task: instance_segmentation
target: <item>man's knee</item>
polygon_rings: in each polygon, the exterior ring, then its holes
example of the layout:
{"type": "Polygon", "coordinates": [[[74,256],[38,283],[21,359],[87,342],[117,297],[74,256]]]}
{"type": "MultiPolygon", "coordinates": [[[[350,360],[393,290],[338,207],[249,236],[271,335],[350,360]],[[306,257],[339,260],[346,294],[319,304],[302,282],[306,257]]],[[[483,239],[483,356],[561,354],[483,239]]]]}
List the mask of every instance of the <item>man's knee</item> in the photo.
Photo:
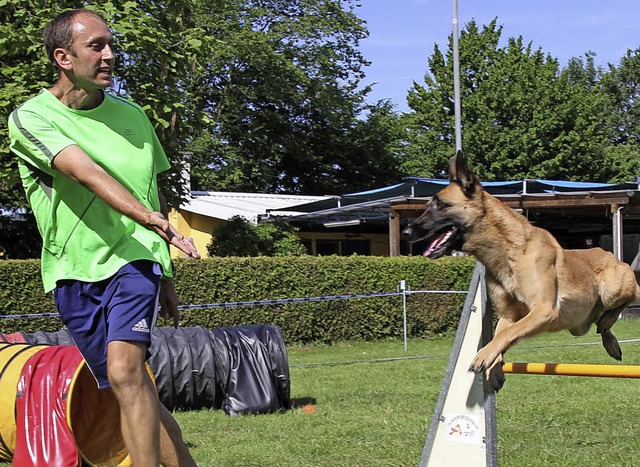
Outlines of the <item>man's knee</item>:
{"type": "Polygon", "coordinates": [[[144,361],[144,355],[146,352],[146,344],[138,342],[113,341],[108,344],[107,371],[109,380],[112,386],[116,391],[120,388],[135,387],[139,388],[149,384],[149,378],[144,361]]]}

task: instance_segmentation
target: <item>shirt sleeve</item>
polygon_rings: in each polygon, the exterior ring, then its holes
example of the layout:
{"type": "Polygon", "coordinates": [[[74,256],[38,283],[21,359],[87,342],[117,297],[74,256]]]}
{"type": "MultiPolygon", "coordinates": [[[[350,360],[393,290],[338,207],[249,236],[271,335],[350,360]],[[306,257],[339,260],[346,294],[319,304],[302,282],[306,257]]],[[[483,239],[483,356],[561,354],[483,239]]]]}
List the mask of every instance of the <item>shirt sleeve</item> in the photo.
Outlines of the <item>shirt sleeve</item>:
{"type": "Polygon", "coordinates": [[[33,110],[23,109],[17,109],[9,116],[9,124],[10,150],[26,163],[35,167],[48,174],[52,175],[56,172],[52,167],[52,161],[58,153],[68,146],[76,144],[73,140],[62,134],[51,125],[48,121],[36,114],[33,110]]]}
{"type": "Polygon", "coordinates": [[[162,146],[153,126],[149,123],[150,127],[151,125],[152,140],[156,170],[158,174],[167,170],[171,167],[171,165],[162,146]]]}

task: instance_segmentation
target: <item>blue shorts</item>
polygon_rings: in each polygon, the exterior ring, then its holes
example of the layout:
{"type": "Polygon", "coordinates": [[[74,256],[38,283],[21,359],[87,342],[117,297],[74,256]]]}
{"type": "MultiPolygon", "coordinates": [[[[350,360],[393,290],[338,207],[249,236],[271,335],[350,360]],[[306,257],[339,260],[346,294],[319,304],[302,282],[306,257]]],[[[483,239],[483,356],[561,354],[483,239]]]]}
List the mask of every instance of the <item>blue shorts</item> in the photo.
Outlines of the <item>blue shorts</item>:
{"type": "Polygon", "coordinates": [[[86,282],[75,280],[59,280],[54,291],[54,299],[60,316],[98,383],[100,389],[110,388],[107,372],[107,344],[112,341],[134,341],[151,343],[151,330],[155,324],[162,271],[160,264],[146,260],[138,260],[125,265],[113,276],[108,279],[97,282],[86,282]]]}

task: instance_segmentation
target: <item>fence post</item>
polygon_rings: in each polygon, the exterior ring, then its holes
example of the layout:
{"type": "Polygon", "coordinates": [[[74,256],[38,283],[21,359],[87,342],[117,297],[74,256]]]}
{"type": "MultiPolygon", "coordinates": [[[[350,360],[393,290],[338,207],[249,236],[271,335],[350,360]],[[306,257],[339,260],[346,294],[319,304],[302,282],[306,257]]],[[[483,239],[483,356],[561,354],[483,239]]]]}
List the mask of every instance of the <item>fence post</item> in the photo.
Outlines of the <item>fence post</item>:
{"type": "Polygon", "coordinates": [[[407,331],[407,313],[406,302],[407,288],[405,280],[401,280],[399,288],[402,294],[403,312],[403,324],[404,346],[405,353],[408,349],[407,340],[408,340],[407,331]]]}

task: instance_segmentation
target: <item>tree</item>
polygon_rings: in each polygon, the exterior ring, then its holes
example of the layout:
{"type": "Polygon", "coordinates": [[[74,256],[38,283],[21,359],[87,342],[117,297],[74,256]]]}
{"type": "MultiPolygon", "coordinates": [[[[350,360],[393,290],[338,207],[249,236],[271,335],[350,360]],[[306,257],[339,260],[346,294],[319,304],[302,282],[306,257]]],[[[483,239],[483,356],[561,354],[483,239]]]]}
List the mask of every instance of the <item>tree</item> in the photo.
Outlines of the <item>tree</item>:
{"type": "Polygon", "coordinates": [[[362,114],[375,115],[390,114],[386,103],[368,107],[363,103],[368,88],[358,89],[366,62],[358,50],[359,41],[367,35],[363,22],[355,14],[352,0],[308,0],[304,1],[262,0],[225,2],[227,10],[223,16],[214,7],[201,13],[205,16],[198,24],[219,40],[211,49],[210,72],[200,74],[191,87],[212,111],[212,125],[196,139],[189,149],[194,154],[192,180],[198,189],[298,193],[313,194],[348,191],[355,185],[380,180],[384,183],[397,180],[398,163],[394,154],[387,150],[390,134],[376,122],[357,118],[362,114]],[[368,127],[369,134],[364,148],[354,144],[358,139],[363,142],[362,127],[368,127]],[[357,167],[353,161],[362,161],[357,167]]]}
{"type": "MultiPolygon", "coordinates": [[[[182,163],[181,151],[202,125],[203,112],[193,105],[180,84],[182,79],[187,76],[197,55],[199,31],[188,21],[188,7],[191,3],[185,0],[170,0],[162,9],[160,4],[115,0],[108,2],[93,2],[87,5],[83,2],[70,0],[33,2],[29,0],[10,0],[0,3],[0,120],[6,122],[11,111],[43,88],[49,88],[57,79],[56,72],[47,59],[42,44],[42,31],[48,22],[62,10],[85,7],[95,9],[102,13],[113,28],[115,43],[114,49],[119,59],[116,63],[117,80],[114,91],[141,104],[148,114],[174,167],[161,182],[163,190],[174,203],[182,195],[179,174],[182,163]]],[[[18,179],[17,162],[10,152],[6,125],[0,125],[0,136],[5,143],[0,146],[0,206],[10,211],[28,205],[18,179]]],[[[17,222],[10,226],[8,232],[21,232],[16,238],[27,239],[33,244],[40,242],[29,223],[17,222]]],[[[2,249],[12,248],[10,244],[3,244],[2,249]]],[[[7,226],[12,220],[6,219],[7,226]]]]}
{"type": "MultiPolygon", "coordinates": [[[[118,0],[104,2],[8,0],[0,3],[0,118],[7,119],[10,111],[41,89],[50,87],[57,79],[41,45],[41,31],[50,19],[64,9],[84,7],[96,9],[106,17],[113,29],[117,56],[114,92],[139,102],[148,114],[173,165],[172,171],[163,175],[161,186],[174,206],[185,193],[179,174],[185,166],[185,153],[189,153],[195,189],[288,192],[311,194],[348,191],[397,181],[399,161],[391,148],[397,144],[397,133],[392,128],[397,117],[386,102],[367,106],[364,99],[370,88],[360,86],[367,63],[358,49],[359,41],[368,35],[363,21],[356,16],[357,0],[171,0],[167,2],[118,0]]],[[[5,143],[0,150],[0,207],[26,206],[18,181],[16,164],[5,143]]],[[[0,126],[0,137],[7,141],[6,126],[0,126]]]]}
{"type": "Polygon", "coordinates": [[[300,239],[296,234],[297,229],[281,219],[276,218],[270,221],[260,223],[255,226],[259,237],[259,244],[260,254],[267,256],[274,256],[278,257],[287,256],[299,256],[307,254],[307,251],[300,239]]]}
{"type": "Polygon", "coordinates": [[[632,173],[637,175],[640,171],[640,48],[633,50],[628,50],[617,66],[610,64],[600,83],[606,99],[604,118],[605,120],[609,146],[611,170],[624,174],[632,173]]]}
{"type": "Polygon", "coordinates": [[[276,220],[255,225],[240,216],[234,216],[226,222],[215,227],[212,236],[212,240],[207,246],[207,250],[210,256],[251,256],[297,256],[305,254],[306,250],[295,233],[296,229],[282,220],[276,220]]]}
{"type": "MultiPolygon", "coordinates": [[[[181,194],[176,189],[184,149],[189,140],[201,129],[206,114],[195,106],[190,95],[185,92],[183,80],[188,78],[194,63],[199,57],[198,48],[201,44],[202,33],[190,20],[192,3],[186,0],[172,0],[164,3],[115,0],[108,2],[91,2],[86,6],[102,13],[113,28],[117,59],[115,74],[118,78],[114,87],[116,93],[129,97],[141,104],[148,114],[175,168],[164,183],[164,188],[173,200],[181,194]]],[[[55,70],[48,62],[42,46],[42,29],[61,10],[84,7],[86,3],[72,0],[33,2],[29,0],[9,0],[0,4],[0,50],[1,62],[0,85],[0,116],[5,122],[12,110],[41,89],[50,87],[56,80],[55,70]]],[[[16,186],[18,181],[15,160],[11,157],[7,144],[0,146],[0,182],[2,195],[0,206],[25,206],[24,197],[16,186]]],[[[3,140],[8,142],[6,125],[1,125],[0,132],[3,140]]]]}
{"type": "Polygon", "coordinates": [[[10,156],[6,121],[11,111],[41,88],[52,82],[51,70],[46,66],[46,58],[42,51],[40,35],[47,21],[53,14],[53,5],[43,8],[36,14],[31,10],[29,2],[5,2],[0,7],[0,62],[1,66],[0,81],[0,118],[4,124],[0,126],[0,135],[5,144],[0,145],[0,207],[6,209],[26,206],[26,201],[20,187],[16,161],[10,156]]]}
{"type": "MultiPolygon", "coordinates": [[[[362,21],[354,14],[356,0],[171,0],[167,2],[118,0],[103,2],[8,0],[0,4],[0,117],[6,121],[11,111],[41,89],[50,87],[57,79],[43,52],[41,30],[61,10],[86,6],[102,12],[114,30],[116,63],[114,91],[141,104],[150,118],[173,165],[172,171],[162,176],[161,185],[173,206],[186,192],[179,179],[187,151],[193,153],[190,161],[195,188],[214,190],[234,190],[307,193],[341,192],[397,180],[398,160],[389,148],[396,144],[391,126],[395,116],[386,103],[368,106],[363,102],[369,88],[359,86],[367,63],[358,50],[359,41],[368,34],[362,21]]],[[[0,149],[0,207],[22,207],[27,205],[18,182],[16,162],[4,144],[0,149]]],[[[0,126],[0,137],[7,142],[6,126],[0,126]]]]}
{"type": "MultiPolygon", "coordinates": [[[[563,71],[555,59],[525,43],[522,37],[510,38],[504,48],[499,45],[502,29],[494,20],[480,30],[472,20],[462,32],[460,38],[461,100],[462,106],[463,148],[469,156],[477,174],[484,180],[497,180],[531,178],[569,179],[597,181],[629,180],[633,173],[628,167],[621,173],[620,155],[611,151],[603,120],[606,104],[599,82],[603,72],[593,66],[593,54],[586,54],[586,61],[574,58],[563,71]]],[[[436,178],[446,172],[448,160],[454,150],[454,115],[451,37],[446,57],[437,46],[429,60],[429,72],[425,77],[425,87],[415,83],[408,96],[409,105],[413,112],[405,117],[409,130],[411,151],[404,165],[405,172],[436,178]]]]}

